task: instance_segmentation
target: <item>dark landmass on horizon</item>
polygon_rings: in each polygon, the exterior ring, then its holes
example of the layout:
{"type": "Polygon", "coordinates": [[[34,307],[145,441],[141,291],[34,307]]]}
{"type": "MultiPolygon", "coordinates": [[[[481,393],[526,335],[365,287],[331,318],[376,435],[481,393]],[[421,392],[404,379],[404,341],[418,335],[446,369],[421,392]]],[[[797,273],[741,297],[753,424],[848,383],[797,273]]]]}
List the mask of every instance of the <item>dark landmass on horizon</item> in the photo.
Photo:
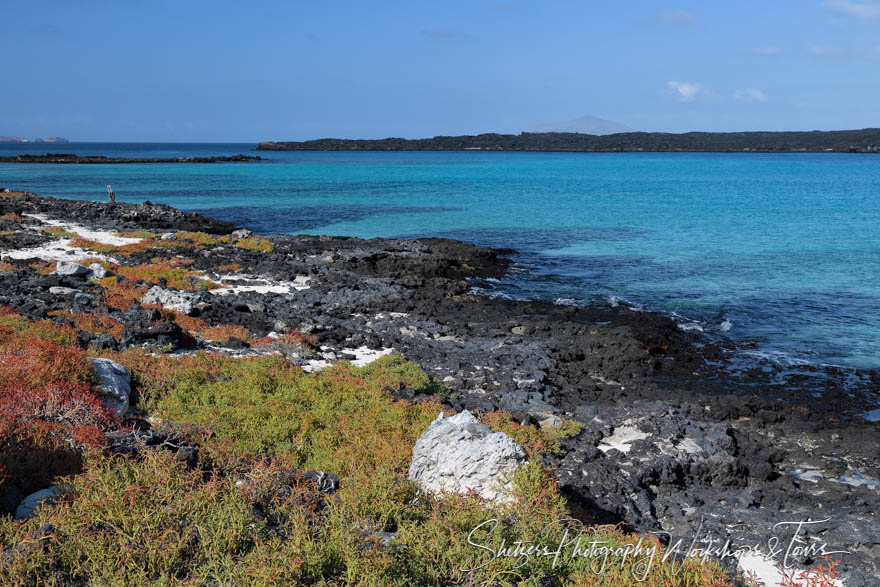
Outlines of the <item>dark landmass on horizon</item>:
{"type": "Polygon", "coordinates": [[[441,136],[423,139],[388,138],[384,139],[321,139],[305,141],[278,142],[266,141],[259,144],[256,150],[269,151],[314,150],[319,151],[534,151],[557,152],[762,152],[767,153],[800,152],[880,153],[880,127],[858,130],[825,131],[745,132],[717,133],[708,132],[666,133],[631,132],[606,135],[594,135],[575,133],[555,133],[488,134],[456,136],[441,136]]]}
{"type": "Polygon", "coordinates": [[[139,163],[205,163],[258,161],[263,159],[258,156],[248,156],[240,154],[232,156],[193,157],[165,158],[118,158],[102,156],[81,156],[73,154],[58,154],[48,153],[44,155],[33,155],[29,154],[13,156],[6,156],[0,157],[0,163],[33,163],[88,164],[116,164],[139,163]]]}
{"type": "Polygon", "coordinates": [[[0,136],[0,143],[66,143],[71,142],[67,139],[62,137],[35,138],[31,140],[27,138],[15,136],[0,136]]]}

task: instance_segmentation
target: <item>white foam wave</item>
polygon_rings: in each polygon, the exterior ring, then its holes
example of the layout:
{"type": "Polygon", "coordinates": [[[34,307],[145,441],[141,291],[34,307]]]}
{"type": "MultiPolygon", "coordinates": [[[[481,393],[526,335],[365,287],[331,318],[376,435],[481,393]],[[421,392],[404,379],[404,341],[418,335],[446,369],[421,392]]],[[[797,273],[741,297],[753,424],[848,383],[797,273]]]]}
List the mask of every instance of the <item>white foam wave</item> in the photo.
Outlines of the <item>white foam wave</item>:
{"type": "Polygon", "coordinates": [[[687,323],[678,323],[677,325],[680,330],[685,331],[691,331],[704,332],[704,330],[700,324],[696,322],[691,322],[687,323]]]}

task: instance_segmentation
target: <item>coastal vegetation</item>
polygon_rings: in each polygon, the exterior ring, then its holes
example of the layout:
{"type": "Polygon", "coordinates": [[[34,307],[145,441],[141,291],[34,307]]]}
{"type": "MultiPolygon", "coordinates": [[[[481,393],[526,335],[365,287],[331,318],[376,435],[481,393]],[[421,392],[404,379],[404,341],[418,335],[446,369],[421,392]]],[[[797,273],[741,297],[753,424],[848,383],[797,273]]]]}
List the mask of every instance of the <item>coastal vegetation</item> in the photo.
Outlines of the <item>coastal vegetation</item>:
{"type": "MultiPolygon", "coordinates": [[[[689,352],[686,335],[662,317],[641,313],[506,302],[473,296],[462,278],[474,275],[495,276],[504,265],[494,251],[445,240],[411,241],[336,239],[329,237],[255,237],[203,218],[152,205],[126,205],[126,213],[148,219],[143,225],[101,222],[108,207],[30,197],[7,201],[4,246],[29,248],[30,254],[5,254],[0,278],[0,584],[192,584],[627,585],[644,576],[643,585],[730,585],[733,567],[682,556],[636,528],[652,528],[650,515],[676,515],[676,495],[708,503],[717,496],[779,504],[791,480],[777,474],[780,437],[768,448],[730,426],[696,419],[728,413],[764,429],[783,413],[739,396],[726,403],[705,395],[687,415],[668,401],[659,409],[655,395],[640,413],[614,406],[587,416],[572,401],[607,393],[638,399],[644,381],[657,382],[707,368],[689,352]],[[510,502],[470,493],[428,493],[410,478],[418,442],[439,418],[466,411],[522,449],[526,464],[513,476],[510,502]],[[107,366],[126,374],[124,408],[109,400],[107,366]],[[92,255],[71,247],[69,234],[78,231],[105,249],[92,255]],[[64,224],[48,233],[43,219],[88,218],[97,229],[64,224]],[[670,439],[661,458],[652,453],[652,442],[626,439],[652,435],[670,439]],[[13,518],[33,496],[49,491],[53,496],[33,511],[13,518]],[[561,555],[516,554],[517,545],[561,555]],[[560,396],[534,392],[550,381],[560,396]],[[584,546],[595,543],[605,549],[583,557],[584,546]],[[647,485],[655,499],[641,501],[647,485]]],[[[817,570],[792,572],[789,584],[828,584],[836,571],[832,561],[817,570]]],[[[745,514],[759,516],[762,511],[750,504],[745,514]]]]}
{"type": "MultiPolygon", "coordinates": [[[[557,450],[558,439],[579,431],[574,423],[551,431],[522,427],[504,413],[481,414],[482,421],[515,437],[533,460],[516,474],[514,504],[490,504],[473,495],[423,495],[405,478],[413,444],[443,408],[433,399],[415,403],[394,400],[386,389],[403,386],[435,390],[437,385],[415,365],[394,354],[359,368],[343,362],[311,375],[277,355],[240,359],[208,351],[176,356],[132,348],[119,353],[80,349],[74,328],[47,321],[30,321],[5,308],[0,319],[3,343],[0,347],[0,437],[4,482],[27,492],[55,482],[61,489],[56,506],[39,508],[31,520],[0,519],[0,549],[5,549],[0,581],[10,584],[87,581],[93,584],[201,584],[354,583],[364,584],[513,583],[591,584],[600,581],[587,560],[562,555],[554,567],[552,556],[489,559],[488,553],[467,543],[470,531],[488,521],[473,539],[488,544],[538,541],[558,547],[565,533],[559,528],[541,531],[556,520],[572,516],[549,471],[541,463],[541,454],[557,450]],[[157,425],[165,421],[179,427],[176,443],[199,447],[197,461],[188,465],[175,458],[174,450],[141,447],[135,454],[120,454],[111,440],[127,430],[95,399],[88,355],[113,358],[132,372],[139,398],[137,408],[157,425]],[[307,480],[287,473],[309,469],[335,472],[341,485],[336,495],[323,495],[307,480]]],[[[649,585],[713,585],[725,582],[721,567],[687,562],[680,570],[670,562],[656,561],[649,585]]],[[[622,547],[642,539],[659,548],[655,539],[626,534],[613,527],[589,527],[584,536],[622,547]]],[[[638,570],[634,563],[612,555],[603,579],[625,582],[638,570]]]]}
{"type": "Polygon", "coordinates": [[[242,238],[234,238],[228,235],[213,235],[202,232],[182,231],[175,233],[169,233],[167,238],[152,233],[140,231],[128,233],[121,233],[123,237],[141,239],[135,242],[121,245],[97,241],[85,238],[59,227],[53,227],[45,231],[57,237],[72,238],[70,246],[89,250],[105,254],[111,253],[121,255],[126,257],[154,249],[177,250],[202,250],[209,246],[228,244],[246,250],[261,252],[270,252],[274,249],[270,240],[253,236],[242,238]]]}
{"type": "MultiPolygon", "coordinates": [[[[218,323],[157,305],[140,304],[151,286],[191,293],[221,287],[161,244],[168,242],[190,249],[230,246],[259,254],[273,251],[269,239],[180,231],[165,242],[149,231],[127,233],[141,241],[117,246],[81,238],[59,226],[45,234],[112,256],[80,259],[81,270],[96,263],[103,276],[82,281],[91,302],[50,311],[45,319],[31,319],[4,305],[0,313],[0,494],[23,496],[51,485],[57,488],[56,504],[39,507],[29,520],[0,515],[0,583],[7,584],[505,584],[624,584],[644,570],[639,561],[623,554],[640,541],[663,552],[657,539],[598,524],[581,514],[583,537],[616,548],[598,574],[593,560],[565,551],[566,529],[555,521],[574,517],[543,457],[562,453],[560,442],[580,433],[580,424],[567,420],[554,427],[527,426],[505,410],[476,413],[491,429],[506,433],[524,448],[531,462],[515,473],[513,502],[496,504],[475,494],[424,494],[406,477],[415,442],[440,413],[453,414],[442,402],[452,392],[399,354],[387,355],[359,368],[344,360],[310,373],[288,360],[284,348],[307,354],[317,348],[317,338],[293,328],[272,336],[253,336],[244,325],[218,323]],[[124,345],[129,326],[123,311],[152,312],[154,324],[175,324],[188,338],[189,351],[170,353],[161,346],[124,345]],[[124,419],[103,403],[93,359],[110,359],[125,367],[131,375],[132,403],[124,419]],[[533,544],[560,549],[561,556],[496,556],[482,545],[533,544]],[[256,351],[244,358],[202,347],[197,341],[225,343],[236,339],[256,351]],[[307,476],[308,471],[328,472],[338,477],[338,490],[325,491],[307,476]],[[395,390],[410,390],[419,400],[396,399],[395,390]],[[105,335],[117,344],[109,349],[93,343],[105,335]],[[147,259],[150,249],[164,253],[147,259]]],[[[724,585],[727,574],[718,564],[657,559],[651,566],[647,585],[724,585]]],[[[51,275],[60,265],[54,262],[15,262],[2,267],[24,279],[51,275]]],[[[226,263],[223,270],[241,271],[242,265],[226,263]]]]}

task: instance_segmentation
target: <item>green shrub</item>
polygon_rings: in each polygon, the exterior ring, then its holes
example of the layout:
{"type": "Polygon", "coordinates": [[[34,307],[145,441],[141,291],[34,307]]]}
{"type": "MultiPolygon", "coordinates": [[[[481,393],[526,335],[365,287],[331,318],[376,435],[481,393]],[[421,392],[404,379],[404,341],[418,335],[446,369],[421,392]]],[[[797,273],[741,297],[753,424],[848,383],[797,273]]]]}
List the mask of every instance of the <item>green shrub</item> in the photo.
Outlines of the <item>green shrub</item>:
{"type": "MultiPolygon", "coordinates": [[[[25,545],[38,528],[50,523],[55,529],[46,548],[25,550],[0,570],[0,583],[87,582],[94,584],[236,584],[413,585],[458,584],[632,584],[632,563],[611,557],[601,577],[590,571],[591,559],[564,557],[555,564],[551,557],[491,559],[488,551],[467,543],[470,532],[477,543],[497,548],[502,543],[537,541],[551,549],[565,537],[564,527],[553,522],[571,516],[551,474],[535,460],[514,475],[514,502],[499,505],[485,502],[476,495],[423,495],[406,479],[414,443],[442,409],[438,403],[394,401],[387,389],[408,385],[428,394],[438,391],[437,384],[415,365],[394,354],[359,369],[345,362],[311,375],[277,356],[241,359],[206,352],[183,356],[153,356],[139,348],[120,353],[106,353],[134,372],[141,405],[160,420],[190,423],[200,450],[200,468],[189,470],[167,453],[147,451],[141,459],[113,458],[90,451],[83,472],[70,478],[56,508],[41,508],[35,519],[19,523],[0,518],[0,549],[25,545]],[[334,497],[318,495],[313,485],[288,475],[290,468],[326,471],[340,475],[340,490],[334,497]],[[390,547],[381,544],[382,532],[395,533],[390,547]]],[[[670,565],[657,559],[647,585],[723,585],[723,575],[717,566],[691,564],[674,576],[670,565]]],[[[521,432],[510,418],[501,413],[484,415],[486,421],[525,439],[533,456],[575,429],[521,432]]],[[[641,538],[612,528],[585,527],[585,540],[598,539],[613,545],[632,544],[641,538]]]]}

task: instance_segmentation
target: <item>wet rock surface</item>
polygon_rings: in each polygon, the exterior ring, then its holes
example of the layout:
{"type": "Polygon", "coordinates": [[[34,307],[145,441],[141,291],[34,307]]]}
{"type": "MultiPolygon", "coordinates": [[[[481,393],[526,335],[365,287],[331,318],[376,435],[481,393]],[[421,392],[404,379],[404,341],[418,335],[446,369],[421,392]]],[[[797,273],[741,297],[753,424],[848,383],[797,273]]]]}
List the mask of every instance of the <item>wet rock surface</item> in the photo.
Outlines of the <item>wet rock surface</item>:
{"type": "MultiPolygon", "coordinates": [[[[636,530],[660,532],[669,542],[709,536],[732,540],[733,545],[765,544],[775,534],[786,545],[791,533],[778,522],[824,521],[804,527],[800,538],[842,552],[840,566],[848,585],[871,585],[880,580],[880,441],[880,424],[858,416],[880,405],[880,372],[826,367],[783,368],[769,363],[746,369],[731,367],[732,344],[699,339],[698,334],[682,331],[670,317],[621,307],[579,307],[488,298],[471,293],[475,280],[501,276],[508,266],[507,253],[443,239],[398,240],[274,235],[272,252],[255,252],[223,243],[181,253],[193,261],[188,267],[229,287],[200,293],[199,319],[211,325],[243,325],[254,338],[295,329],[314,338],[315,345],[265,347],[303,365],[356,358],[351,349],[379,350],[393,348],[414,361],[452,394],[443,404],[454,411],[508,409],[525,425],[538,426],[551,415],[577,420],[584,428],[578,436],[563,441],[564,455],[545,457],[575,509],[588,519],[610,523],[624,522],[636,530]]],[[[0,302],[32,318],[45,318],[54,310],[104,312],[125,325],[122,339],[90,340],[114,349],[132,345],[160,345],[179,350],[205,345],[162,317],[158,310],[135,305],[123,312],[102,306],[101,287],[78,275],[41,275],[28,267],[33,260],[8,260],[15,268],[0,275],[0,302]]],[[[103,229],[200,230],[228,235],[236,227],[165,207],[68,201],[31,197],[0,198],[0,213],[33,213],[103,229]]],[[[116,260],[127,265],[177,257],[176,251],[159,248],[116,260]]],[[[234,354],[262,353],[241,339],[210,347],[234,354]]],[[[43,235],[27,221],[12,230],[21,241],[43,235]]],[[[421,401],[414,389],[389,390],[398,400],[421,401]]]]}

